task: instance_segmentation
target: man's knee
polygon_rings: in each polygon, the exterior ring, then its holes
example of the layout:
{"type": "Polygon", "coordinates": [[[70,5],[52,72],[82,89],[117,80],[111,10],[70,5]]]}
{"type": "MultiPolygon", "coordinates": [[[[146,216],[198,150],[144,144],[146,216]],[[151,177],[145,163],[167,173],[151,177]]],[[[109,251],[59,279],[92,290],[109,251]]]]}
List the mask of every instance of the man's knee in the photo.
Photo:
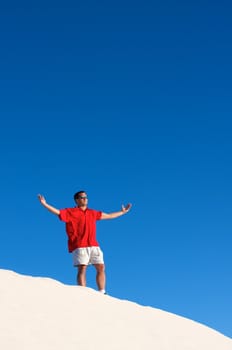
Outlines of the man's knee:
{"type": "Polygon", "coordinates": [[[78,265],[78,274],[82,274],[86,272],[87,266],[85,265],[78,265]]]}
{"type": "Polygon", "coordinates": [[[105,271],[105,265],[103,264],[96,264],[94,265],[98,273],[99,272],[100,273],[105,271]]]}

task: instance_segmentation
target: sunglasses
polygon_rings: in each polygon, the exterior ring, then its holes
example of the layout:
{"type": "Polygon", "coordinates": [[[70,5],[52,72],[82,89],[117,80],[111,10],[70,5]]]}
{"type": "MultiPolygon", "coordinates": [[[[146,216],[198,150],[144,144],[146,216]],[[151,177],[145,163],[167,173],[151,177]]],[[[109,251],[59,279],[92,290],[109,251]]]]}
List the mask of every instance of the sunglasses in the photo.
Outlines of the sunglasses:
{"type": "Polygon", "coordinates": [[[89,197],[85,196],[78,196],[78,199],[87,199],[89,197]]]}

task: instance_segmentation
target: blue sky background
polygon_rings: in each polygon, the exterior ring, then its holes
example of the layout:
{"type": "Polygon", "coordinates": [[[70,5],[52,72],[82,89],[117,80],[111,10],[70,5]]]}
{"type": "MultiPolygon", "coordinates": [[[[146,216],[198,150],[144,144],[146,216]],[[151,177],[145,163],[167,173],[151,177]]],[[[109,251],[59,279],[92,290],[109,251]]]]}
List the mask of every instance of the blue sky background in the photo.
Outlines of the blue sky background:
{"type": "MultiPolygon", "coordinates": [[[[49,203],[59,208],[74,206],[73,193],[84,188],[89,196],[89,207],[108,212],[119,210],[122,203],[132,202],[133,208],[127,215],[117,219],[98,223],[98,239],[104,252],[107,270],[107,292],[112,296],[169,311],[205,324],[231,337],[232,333],[232,287],[231,276],[232,214],[231,159],[232,107],[231,103],[232,59],[232,7],[230,1],[140,1],[84,1],[49,1],[43,2],[15,2],[0,3],[0,83],[1,209],[0,267],[29,275],[50,277],[67,284],[75,284],[76,274],[67,246],[64,224],[42,207],[37,200],[37,194],[42,193],[49,203]]],[[[89,287],[95,288],[95,271],[90,267],[87,275],[89,287]]]]}

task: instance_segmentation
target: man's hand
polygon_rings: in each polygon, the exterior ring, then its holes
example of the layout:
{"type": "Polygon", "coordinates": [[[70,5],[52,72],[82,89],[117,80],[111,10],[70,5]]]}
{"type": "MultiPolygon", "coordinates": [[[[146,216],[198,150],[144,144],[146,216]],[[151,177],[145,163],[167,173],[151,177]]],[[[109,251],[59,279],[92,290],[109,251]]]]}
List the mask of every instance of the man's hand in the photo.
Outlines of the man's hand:
{"type": "Polygon", "coordinates": [[[38,198],[40,202],[42,205],[46,204],[46,201],[43,195],[38,194],[38,198]]]}
{"type": "Polygon", "coordinates": [[[38,198],[41,204],[46,208],[52,213],[56,215],[59,215],[60,214],[60,210],[48,204],[45,199],[43,195],[38,194],[38,198]]]}
{"type": "Polygon", "coordinates": [[[101,219],[112,219],[116,218],[125,214],[131,209],[132,205],[133,204],[127,204],[126,206],[122,205],[121,210],[117,212],[110,213],[106,213],[102,212],[101,219]]]}
{"type": "Polygon", "coordinates": [[[125,205],[127,206],[122,205],[122,209],[121,209],[123,213],[126,213],[131,209],[132,205],[133,204],[128,203],[130,204],[125,205]]]}

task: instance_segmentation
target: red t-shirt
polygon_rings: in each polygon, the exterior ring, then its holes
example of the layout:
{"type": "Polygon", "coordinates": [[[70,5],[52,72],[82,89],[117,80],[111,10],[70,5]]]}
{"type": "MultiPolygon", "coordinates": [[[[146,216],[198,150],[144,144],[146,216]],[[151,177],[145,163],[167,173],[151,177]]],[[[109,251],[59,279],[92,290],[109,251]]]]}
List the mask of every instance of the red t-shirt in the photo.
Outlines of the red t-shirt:
{"type": "Polygon", "coordinates": [[[81,208],[76,207],[74,208],[69,208],[61,209],[59,216],[60,220],[66,222],[66,232],[68,236],[68,249],[70,253],[77,248],[96,246],[100,246],[99,245],[96,239],[96,221],[101,219],[102,212],[87,208],[84,212],[81,208]]]}

